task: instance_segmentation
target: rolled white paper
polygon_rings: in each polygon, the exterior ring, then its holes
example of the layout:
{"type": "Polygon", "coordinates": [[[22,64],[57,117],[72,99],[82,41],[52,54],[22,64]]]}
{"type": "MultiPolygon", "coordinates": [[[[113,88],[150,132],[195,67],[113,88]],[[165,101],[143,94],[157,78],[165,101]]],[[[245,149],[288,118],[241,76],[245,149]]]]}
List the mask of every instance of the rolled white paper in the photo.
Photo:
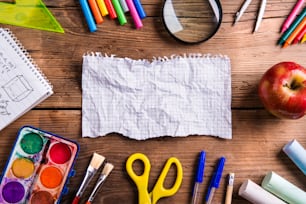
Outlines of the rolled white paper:
{"type": "Polygon", "coordinates": [[[252,181],[248,179],[242,184],[239,190],[239,195],[254,204],[286,204],[286,203],[264,189],[252,181]]]}
{"type": "Polygon", "coordinates": [[[306,192],[302,190],[282,177],[275,173],[276,172],[270,171],[265,177],[262,182],[262,187],[280,198],[285,201],[291,204],[305,204],[306,200],[306,192]]]}
{"type": "Polygon", "coordinates": [[[304,174],[305,176],[306,174],[306,151],[302,145],[296,140],[295,139],[287,143],[283,148],[283,150],[288,156],[300,169],[304,174]]]}

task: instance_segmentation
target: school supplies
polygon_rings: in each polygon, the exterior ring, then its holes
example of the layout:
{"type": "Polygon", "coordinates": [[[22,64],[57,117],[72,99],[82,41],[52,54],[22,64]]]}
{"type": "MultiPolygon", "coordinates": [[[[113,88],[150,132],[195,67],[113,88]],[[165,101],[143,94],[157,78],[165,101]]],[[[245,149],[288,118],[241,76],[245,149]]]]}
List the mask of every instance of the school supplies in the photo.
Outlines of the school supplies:
{"type": "Polygon", "coordinates": [[[306,34],[306,26],[304,26],[304,27],[298,34],[295,38],[293,42],[293,44],[296,44],[300,42],[305,34],[306,34]]]}
{"type": "Polygon", "coordinates": [[[130,15],[131,15],[134,22],[134,24],[136,28],[137,29],[141,29],[139,28],[143,27],[142,21],[141,20],[139,16],[135,6],[133,2],[133,0],[125,0],[127,5],[129,9],[130,15]]]}
{"type": "Polygon", "coordinates": [[[225,158],[223,157],[222,156],[219,160],[217,167],[214,172],[209,185],[205,199],[205,203],[207,204],[211,204],[213,199],[214,194],[217,188],[219,188],[220,181],[221,179],[224,166],[225,162],[225,158]]]}
{"type": "Polygon", "coordinates": [[[298,33],[302,31],[303,27],[306,26],[306,17],[304,17],[304,18],[301,22],[293,31],[286,40],[283,44],[283,48],[284,48],[290,45],[298,34],[298,33]]]}
{"type": "Polygon", "coordinates": [[[281,31],[281,33],[285,32],[291,24],[296,17],[303,5],[305,1],[306,0],[298,0],[294,7],[287,18],[283,24],[281,31]]]}
{"type": "Polygon", "coordinates": [[[105,157],[96,153],[93,153],[93,155],[89,165],[86,171],[86,173],[82,182],[80,186],[72,203],[73,204],[78,204],[83,193],[91,180],[103,163],[105,159],[105,157]]]}
{"type": "Polygon", "coordinates": [[[80,0],[79,2],[84,15],[90,32],[94,32],[97,31],[97,26],[96,26],[94,18],[92,13],[91,12],[89,5],[87,1],[88,0],[80,0]]]}
{"type": "Polygon", "coordinates": [[[254,204],[285,204],[287,203],[283,201],[269,192],[264,189],[263,188],[252,181],[248,179],[246,181],[245,180],[241,186],[240,186],[238,194],[250,202],[254,204]]]}
{"type": "Polygon", "coordinates": [[[118,20],[120,25],[123,25],[127,23],[127,21],[123,10],[120,4],[119,0],[114,0],[110,1],[112,2],[114,8],[117,15],[118,20]]]}
{"type": "Polygon", "coordinates": [[[199,201],[198,193],[199,189],[199,184],[203,182],[204,171],[205,165],[205,161],[206,153],[205,151],[201,151],[200,154],[198,164],[198,166],[195,179],[195,183],[193,189],[193,194],[191,203],[193,204],[197,204],[199,201]]]}
{"type": "Polygon", "coordinates": [[[231,204],[232,200],[233,186],[234,182],[234,178],[235,174],[234,173],[230,173],[228,177],[228,181],[226,193],[225,204],[231,204]]]}
{"type": "Polygon", "coordinates": [[[279,40],[278,43],[279,45],[283,45],[283,43],[287,40],[290,35],[302,21],[306,16],[306,8],[304,8],[300,15],[296,18],[290,26],[283,34],[279,40]]]}
{"type": "Polygon", "coordinates": [[[301,43],[304,43],[306,40],[306,33],[301,41],[301,43]]]}
{"type": "Polygon", "coordinates": [[[104,167],[98,180],[96,183],[96,184],[88,200],[87,200],[86,204],[91,204],[94,199],[96,196],[99,190],[113,169],[114,168],[113,164],[112,164],[108,162],[107,162],[104,167]]]}
{"type": "Polygon", "coordinates": [[[100,10],[97,4],[96,0],[88,0],[88,3],[92,13],[95,20],[96,24],[101,24],[103,21],[102,14],[101,16],[100,10]]]}
{"type": "Polygon", "coordinates": [[[116,132],[128,137],[139,140],[164,136],[175,136],[198,135],[217,136],[222,138],[231,139],[232,134],[231,117],[231,83],[230,60],[227,56],[216,56],[197,54],[156,58],[150,62],[144,59],[135,60],[128,58],[121,58],[113,56],[105,56],[100,53],[83,55],[82,88],[82,137],[94,137],[103,136],[109,133],[116,132]]]}
{"type": "MultiPolygon", "coordinates": [[[[266,0],[262,0],[261,3],[261,4],[258,15],[257,16],[256,24],[253,32],[256,32],[258,30],[261,23],[262,19],[263,18],[266,5],[266,0]]],[[[245,0],[244,4],[242,6],[238,12],[236,13],[236,17],[234,23],[235,25],[238,22],[247,8],[252,1],[253,0],[245,0]]]]}
{"type": "Polygon", "coordinates": [[[306,199],[306,192],[302,190],[296,186],[279,175],[272,171],[271,171],[267,173],[267,174],[264,178],[261,184],[263,188],[272,193],[283,200],[289,203],[295,204],[296,203],[305,203],[306,199]]]}
{"type": "Polygon", "coordinates": [[[55,32],[64,33],[63,29],[59,23],[54,17],[41,0],[16,0],[15,4],[4,2],[0,2],[0,23],[13,25],[18,26],[43,30],[55,32]]]}
{"type": "Polygon", "coordinates": [[[179,1],[165,0],[162,11],[162,20],[167,32],[178,41],[189,44],[194,44],[201,43],[208,40],[213,37],[220,27],[222,20],[223,13],[221,4],[219,0],[200,1],[196,1],[191,3],[187,3],[184,1],[179,1]]]}
{"type": "Polygon", "coordinates": [[[167,161],[152,191],[148,193],[149,173],[150,175],[151,166],[150,162],[147,156],[141,153],[135,153],[128,157],[126,164],[126,168],[127,172],[136,185],[138,190],[138,204],[156,204],[158,200],[164,197],[168,197],[172,196],[177,192],[180,187],[183,177],[183,171],[181,163],[178,159],[174,157],[170,157],[167,161]],[[172,164],[176,167],[177,174],[173,186],[165,189],[164,182],[172,164]],[[133,163],[138,160],[143,163],[143,173],[140,175],[136,174],[133,167],[133,163]]]}
{"type": "Polygon", "coordinates": [[[302,145],[296,140],[294,139],[286,144],[283,148],[283,150],[287,155],[295,164],[304,174],[305,176],[306,174],[306,151],[302,145]]]}
{"type": "Polygon", "coordinates": [[[53,93],[52,86],[30,56],[25,49],[12,33],[7,29],[0,28],[0,131],[9,124],[21,116],[48,97],[53,93]]]}
{"type": "Polygon", "coordinates": [[[43,203],[54,203],[59,204],[62,196],[68,192],[67,184],[69,179],[74,173],[73,168],[74,163],[79,151],[79,147],[77,143],[54,134],[29,126],[24,126],[19,131],[14,146],[2,175],[0,186],[0,203],[29,203],[34,204],[43,203]]]}

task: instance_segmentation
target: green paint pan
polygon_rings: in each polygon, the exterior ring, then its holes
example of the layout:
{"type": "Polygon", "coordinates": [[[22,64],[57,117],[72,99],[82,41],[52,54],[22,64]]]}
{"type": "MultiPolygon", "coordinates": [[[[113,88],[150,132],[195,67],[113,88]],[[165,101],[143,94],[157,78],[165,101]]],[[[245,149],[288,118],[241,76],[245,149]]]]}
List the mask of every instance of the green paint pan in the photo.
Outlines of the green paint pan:
{"type": "Polygon", "coordinates": [[[40,0],[16,0],[11,2],[0,0],[0,23],[31,28],[49,31],[55,32],[64,33],[64,30],[42,1],[40,0]]]}

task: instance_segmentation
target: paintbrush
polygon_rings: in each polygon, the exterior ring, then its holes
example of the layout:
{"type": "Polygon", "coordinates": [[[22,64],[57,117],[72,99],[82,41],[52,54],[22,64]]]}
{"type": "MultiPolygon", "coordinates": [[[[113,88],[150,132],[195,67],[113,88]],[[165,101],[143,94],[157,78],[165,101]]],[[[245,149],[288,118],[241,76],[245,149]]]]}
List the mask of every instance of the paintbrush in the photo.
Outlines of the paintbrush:
{"type": "Polygon", "coordinates": [[[106,163],[97,182],[89,198],[86,203],[87,204],[91,204],[95,197],[97,193],[108,176],[111,172],[114,167],[111,163],[106,163]]]}
{"type": "Polygon", "coordinates": [[[92,179],[96,172],[100,167],[103,163],[105,159],[105,157],[96,153],[94,153],[92,157],[91,161],[88,167],[84,178],[80,186],[72,203],[73,204],[78,204],[82,195],[90,181],[92,179]]]}

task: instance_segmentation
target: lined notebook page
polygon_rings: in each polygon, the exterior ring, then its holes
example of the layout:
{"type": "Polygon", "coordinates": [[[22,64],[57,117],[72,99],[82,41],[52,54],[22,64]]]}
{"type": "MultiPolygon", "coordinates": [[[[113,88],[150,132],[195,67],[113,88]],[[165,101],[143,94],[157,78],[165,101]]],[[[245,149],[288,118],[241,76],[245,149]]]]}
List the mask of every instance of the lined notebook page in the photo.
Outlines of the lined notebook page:
{"type": "Polygon", "coordinates": [[[0,28],[0,131],[2,129],[49,96],[53,93],[51,84],[49,82],[20,43],[10,31],[6,29],[0,28]]]}

